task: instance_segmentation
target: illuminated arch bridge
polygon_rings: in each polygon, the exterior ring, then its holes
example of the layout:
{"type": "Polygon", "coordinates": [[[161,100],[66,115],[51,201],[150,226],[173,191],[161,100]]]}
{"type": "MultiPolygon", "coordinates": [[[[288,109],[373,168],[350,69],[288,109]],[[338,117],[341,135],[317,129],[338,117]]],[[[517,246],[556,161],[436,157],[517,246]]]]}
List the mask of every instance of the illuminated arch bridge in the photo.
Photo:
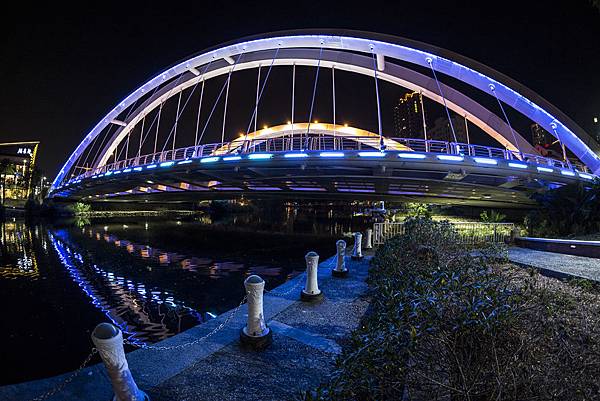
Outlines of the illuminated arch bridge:
{"type": "Polygon", "coordinates": [[[388,199],[482,205],[526,206],[531,204],[530,193],[574,182],[590,183],[600,171],[600,145],[559,110],[531,90],[486,66],[454,53],[425,44],[400,38],[354,31],[318,32],[297,31],[270,34],[241,40],[210,49],[173,66],[145,83],[110,111],[87,135],[71,155],[53,182],[49,196],[58,199],[101,201],[178,201],[245,196],[266,196],[388,199]],[[379,87],[384,81],[417,92],[444,107],[454,141],[428,140],[426,125],[423,138],[394,138],[382,132],[379,87]],[[373,132],[336,123],[335,71],[345,71],[373,78],[373,95],[376,99],[378,130],[373,132]],[[269,114],[262,107],[268,83],[272,70],[283,66],[290,70],[291,120],[284,124],[258,130],[258,114],[269,114]],[[227,126],[227,113],[235,103],[230,96],[231,76],[237,72],[253,69],[258,73],[247,130],[232,137],[227,126]],[[516,112],[541,126],[554,137],[562,149],[562,158],[545,158],[510,125],[509,114],[516,112]],[[309,66],[315,71],[308,122],[295,121],[296,68],[309,66]],[[319,78],[327,70],[332,75],[332,123],[311,122],[319,78]],[[458,142],[450,113],[456,113],[496,141],[499,147],[458,142]],[[453,78],[490,96],[498,104],[498,115],[462,92],[439,80],[445,77],[453,78]],[[220,136],[218,143],[205,143],[204,138],[214,134],[216,122],[220,136]],[[208,82],[220,78],[217,88],[209,102],[208,82]]]}

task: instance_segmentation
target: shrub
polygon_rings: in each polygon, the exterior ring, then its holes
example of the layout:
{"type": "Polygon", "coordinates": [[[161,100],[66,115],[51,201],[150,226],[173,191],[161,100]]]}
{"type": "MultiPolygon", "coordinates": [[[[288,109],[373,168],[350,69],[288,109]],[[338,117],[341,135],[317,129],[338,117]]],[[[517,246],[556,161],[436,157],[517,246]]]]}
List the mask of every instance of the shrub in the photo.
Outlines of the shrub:
{"type": "Polygon", "coordinates": [[[600,365],[599,351],[600,328],[589,334],[577,327],[566,327],[569,319],[557,318],[567,306],[576,304],[571,297],[559,297],[539,286],[539,277],[506,268],[501,258],[502,249],[487,249],[475,256],[458,243],[456,230],[447,222],[435,222],[424,217],[406,220],[405,233],[388,240],[373,257],[368,281],[371,300],[371,310],[351,337],[350,344],[336,360],[336,368],[329,381],[302,396],[304,400],[467,400],[590,399],[600,391],[596,378],[600,365]],[[578,340],[572,341],[568,336],[575,332],[578,340]],[[577,359],[577,355],[585,355],[585,359],[577,359]]]}
{"type": "Polygon", "coordinates": [[[484,211],[480,214],[480,218],[482,222],[487,223],[498,223],[503,222],[506,217],[507,216],[494,210],[489,210],[491,211],[484,211]]]}

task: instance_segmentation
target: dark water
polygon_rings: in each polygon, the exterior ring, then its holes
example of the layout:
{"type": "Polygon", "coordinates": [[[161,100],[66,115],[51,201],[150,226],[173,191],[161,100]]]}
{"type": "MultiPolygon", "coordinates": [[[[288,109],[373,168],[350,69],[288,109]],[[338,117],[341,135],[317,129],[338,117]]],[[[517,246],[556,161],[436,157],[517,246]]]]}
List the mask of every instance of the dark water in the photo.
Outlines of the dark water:
{"type": "Polygon", "coordinates": [[[144,218],[112,219],[101,221],[77,221],[70,223],[43,223],[29,224],[19,220],[10,220],[1,224],[0,269],[0,304],[2,308],[2,342],[0,357],[5,368],[0,378],[1,385],[51,376],[75,369],[91,350],[90,332],[97,324],[104,321],[119,325],[127,338],[140,343],[152,343],[169,337],[212,318],[236,306],[243,295],[243,279],[250,274],[257,274],[266,279],[266,288],[272,288],[284,282],[304,268],[303,255],[313,249],[325,258],[335,254],[334,242],[344,234],[364,227],[364,221],[335,218],[333,211],[321,212],[287,209],[275,219],[247,215],[236,215],[212,221],[208,218],[190,218],[183,220],[161,220],[144,218]]]}

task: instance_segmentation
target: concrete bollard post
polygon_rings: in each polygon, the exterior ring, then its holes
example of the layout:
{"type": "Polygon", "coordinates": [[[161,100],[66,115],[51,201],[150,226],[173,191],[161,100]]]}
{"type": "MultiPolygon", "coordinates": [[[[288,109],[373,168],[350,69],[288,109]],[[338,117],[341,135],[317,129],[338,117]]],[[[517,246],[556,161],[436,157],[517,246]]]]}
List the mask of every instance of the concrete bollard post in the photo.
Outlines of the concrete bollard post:
{"type": "Polygon", "coordinates": [[[301,297],[300,297],[302,301],[317,301],[322,299],[323,295],[322,291],[318,287],[318,269],[319,255],[315,252],[312,251],[307,253],[305,257],[306,263],[307,268],[306,273],[307,274],[305,288],[301,292],[301,297]]]}
{"type": "Polygon", "coordinates": [[[115,326],[109,323],[99,323],[92,333],[92,340],[99,353],[111,380],[114,393],[113,401],[138,401],[149,400],[149,397],[141,390],[137,386],[128,367],[123,346],[123,336],[121,330],[115,326]]]}
{"type": "Polygon", "coordinates": [[[359,260],[363,258],[361,247],[362,238],[362,234],[360,232],[356,232],[355,234],[354,232],[354,246],[353,251],[351,256],[352,260],[359,260]]]}
{"type": "Polygon", "coordinates": [[[369,227],[366,231],[365,245],[365,249],[371,249],[373,248],[372,243],[372,238],[373,230],[370,228],[369,227]]]}
{"type": "Polygon", "coordinates": [[[332,271],[332,275],[335,277],[348,277],[348,270],[345,265],[345,258],[346,242],[343,240],[338,240],[336,243],[337,250],[336,261],[336,267],[332,271]]]}
{"type": "Polygon", "coordinates": [[[250,275],[244,282],[247,295],[248,314],[246,326],[240,331],[240,342],[245,346],[258,350],[264,349],[272,343],[272,333],[270,329],[266,324],[264,319],[263,302],[263,295],[265,283],[263,279],[256,275],[250,275]]]}

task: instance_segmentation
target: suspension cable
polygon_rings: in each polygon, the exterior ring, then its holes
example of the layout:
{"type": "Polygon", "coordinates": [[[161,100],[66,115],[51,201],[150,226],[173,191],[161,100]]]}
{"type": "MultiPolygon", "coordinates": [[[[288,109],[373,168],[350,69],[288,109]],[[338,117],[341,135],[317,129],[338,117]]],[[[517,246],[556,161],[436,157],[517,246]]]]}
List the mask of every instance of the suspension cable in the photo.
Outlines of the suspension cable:
{"type": "Polygon", "coordinates": [[[144,114],[144,116],[142,118],[142,122],[140,136],[138,151],[136,157],[138,158],[141,156],[142,142],[144,130],[145,120],[146,114],[144,114]]]}
{"type": "Polygon", "coordinates": [[[455,143],[458,142],[453,124],[446,101],[445,97],[435,71],[432,64],[432,58],[428,57],[426,60],[430,67],[432,71],[439,93],[442,98],[445,109],[451,130],[453,137],[455,143]]]}
{"type": "MultiPolygon", "coordinates": [[[[259,104],[263,94],[271,72],[275,59],[276,59],[279,52],[280,48],[278,47],[269,66],[265,79],[261,87],[261,89],[258,98],[257,105],[259,104]]],[[[257,108],[256,106],[254,110],[248,125],[245,136],[245,140],[246,140],[249,133],[249,131],[253,121],[254,120],[256,125],[256,118],[257,108]]]]}
{"type": "MultiPolygon", "coordinates": [[[[165,148],[171,135],[173,132],[173,128],[177,129],[176,128],[178,121],[181,115],[185,110],[190,100],[195,92],[200,81],[197,81],[194,85],[184,104],[180,112],[179,109],[179,105],[183,91],[180,91],[180,95],[178,103],[178,111],[176,115],[176,124],[171,130],[168,136],[162,149],[163,152],[165,148]]],[[[214,60],[211,59],[207,64],[201,74],[202,87],[202,91],[200,101],[199,109],[198,113],[200,113],[200,109],[202,100],[202,96],[204,89],[204,76],[214,60]]],[[[183,74],[181,74],[175,84],[174,88],[172,88],[168,95],[167,100],[177,85],[183,74]]],[[[156,116],[150,127],[150,130],[156,120],[156,116]]],[[[196,138],[197,136],[198,126],[196,129],[196,138]]],[[[197,120],[197,125],[199,121],[199,114],[197,120]]],[[[154,141],[157,142],[157,136],[154,141]]],[[[158,126],[157,128],[157,135],[158,133],[158,126]]],[[[155,150],[156,148],[156,142],[155,144],[155,150]]],[[[162,103],[161,106],[162,109],[162,103]]]]}
{"type": "Polygon", "coordinates": [[[172,152],[176,151],[175,150],[176,139],[177,133],[178,124],[180,116],[180,110],[181,100],[183,92],[183,89],[179,94],[177,106],[175,123],[174,126],[174,131],[172,147],[172,152]]]}
{"type": "Polygon", "coordinates": [[[550,125],[557,139],[562,150],[563,156],[563,161],[564,161],[571,167],[570,163],[567,158],[566,149],[564,142],[562,142],[557,130],[557,124],[553,121],[550,125]]]}
{"type": "Polygon", "coordinates": [[[419,91],[419,96],[421,109],[422,119],[424,135],[424,139],[427,141],[428,140],[427,133],[427,125],[426,121],[424,105],[422,93],[422,90],[419,91]]]}
{"type": "Polygon", "coordinates": [[[323,48],[321,46],[319,53],[319,57],[313,86],[313,90],[309,115],[309,118],[307,127],[305,144],[303,150],[306,150],[308,147],[310,128],[312,120],[313,111],[317,85],[319,76],[320,66],[322,55],[323,48]]]}
{"type": "MultiPolygon", "coordinates": [[[[144,145],[155,123],[159,123],[160,114],[161,113],[157,113],[154,117],[148,129],[147,134],[143,137],[142,142],[142,147],[144,145]]],[[[161,102],[161,109],[167,99],[168,100],[180,81],[185,74],[184,72],[178,76],[173,85],[173,89],[172,87],[167,94],[167,97],[165,101],[161,102]]],[[[154,153],[156,153],[156,145],[158,137],[158,126],[155,137],[154,153]]],[[[150,100],[154,94],[158,89],[160,87],[156,87],[153,94],[150,96],[150,100]]]]}
{"type": "Polygon", "coordinates": [[[380,149],[382,152],[385,148],[385,146],[382,134],[381,109],[380,111],[380,99],[379,95],[378,84],[377,67],[376,58],[373,45],[371,47],[373,64],[374,76],[375,87],[377,106],[378,129],[378,133],[380,138],[380,149]]]}
{"type": "Polygon", "coordinates": [[[293,145],[294,129],[294,125],[295,103],[295,83],[296,69],[296,65],[294,61],[293,65],[292,74],[292,89],[291,110],[291,126],[292,130],[291,135],[290,150],[292,150],[293,145]]]}
{"type": "Polygon", "coordinates": [[[196,148],[198,141],[198,135],[200,119],[202,104],[204,89],[205,83],[204,76],[202,76],[202,84],[200,97],[197,116],[196,127],[195,134],[194,145],[196,148]]]}
{"type": "MultiPolygon", "coordinates": [[[[195,146],[198,146],[198,144],[202,139],[214,112],[221,97],[228,83],[228,79],[226,81],[222,87],[217,98],[214,103],[210,113],[204,126],[199,139],[198,138],[198,143],[195,144],[195,146]]],[[[243,52],[239,54],[232,67],[230,73],[232,73],[244,53],[243,52]]]]}
{"type": "Polygon", "coordinates": [[[254,119],[254,132],[258,131],[257,130],[257,123],[258,109],[259,95],[261,66],[260,63],[258,67],[257,80],[256,91],[255,104],[255,108],[254,112],[256,117],[254,119]]]}
{"type": "Polygon", "coordinates": [[[227,80],[227,85],[226,90],[224,107],[223,116],[222,131],[221,142],[221,146],[223,146],[224,142],[225,131],[226,121],[227,112],[228,100],[231,77],[231,74],[233,70],[233,67],[229,72],[227,80]]]}
{"type": "Polygon", "coordinates": [[[494,84],[489,84],[490,89],[494,95],[502,112],[511,132],[514,141],[514,145],[516,146],[518,151],[522,158],[522,152],[520,149],[519,143],[517,141],[516,136],[509,119],[501,102],[496,93],[494,84]]]}
{"type": "Polygon", "coordinates": [[[129,145],[131,131],[130,131],[127,136],[126,146],[125,151],[125,155],[124,160],[126,160],[128,159],[128,155],[129,145]]]}
{"type": "Polygon", "coordinates": [[[163,101],[160,105],[159,110],[157,114],[157,124],[156,128],[154,146],[153,155],[156,154],[157,148],[157,144],[159,131],[161,115],[164,103],[163,101]]]}
{"type": "Polygon", "coordinates": [[[337,131],[336,124],[336,100],[335,79],[335,65],[332,65],[332,94],[333,114],[334,138],[336,135],[336,129],[337,131]]]}

